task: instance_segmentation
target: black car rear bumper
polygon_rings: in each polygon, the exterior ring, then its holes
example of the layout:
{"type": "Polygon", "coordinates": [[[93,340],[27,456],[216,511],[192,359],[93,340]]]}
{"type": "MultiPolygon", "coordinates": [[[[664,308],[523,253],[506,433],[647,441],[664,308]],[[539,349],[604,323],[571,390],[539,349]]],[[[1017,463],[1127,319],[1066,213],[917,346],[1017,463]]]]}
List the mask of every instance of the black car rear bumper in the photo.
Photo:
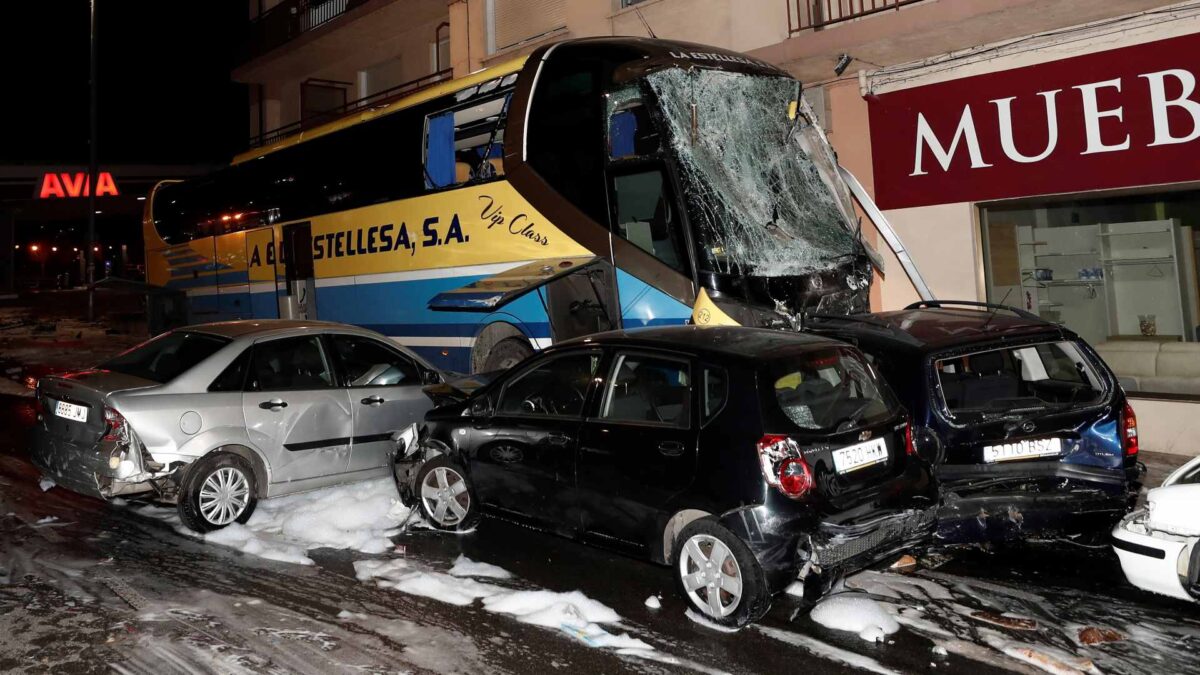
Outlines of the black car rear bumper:
{"type": "Polygon", "coordinates": [[[765,504],[737,509],[720,516],[719,522],[740,537],[750,548],[763,570],[770,592],[782,592],[804,573],[806,589],[815,585],[822,594],[839,576],[856,571],[913,546],[927,542],[932,536],[937,523],[935,487],[924,468],[912,461],[906,471],[872,491],[870,498],[852,508],[845,508],[834,514],[823,514],[771,491],[765,504]]]}
{"type": "Polygon", "coordinates": [[[943,502],[938,514],[939,522],[935,542],[946,544],[959,544],[1088,535],[1104,536],[1135,504],[1140,487],[1138,469],[1116,470],[1060,464],[1053,468],[1033,470],[1014,466],[1011,474],[972,475],[965,472],[955,477],[942,476],[943,502]]]}

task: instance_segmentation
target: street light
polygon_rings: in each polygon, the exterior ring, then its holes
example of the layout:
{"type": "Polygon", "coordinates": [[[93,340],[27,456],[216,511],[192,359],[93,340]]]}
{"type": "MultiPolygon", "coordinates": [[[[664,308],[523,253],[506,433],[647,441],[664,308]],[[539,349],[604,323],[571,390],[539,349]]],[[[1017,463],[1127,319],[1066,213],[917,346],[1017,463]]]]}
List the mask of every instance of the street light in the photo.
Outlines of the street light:
{"type": "Polygon", "coordinates": [[[58,250],[57,246],[52,246],[52,252],[57,252],[58,250]]]}
{"type": "Polygon", "coordinates": [[[29,251],[36,253],[39,249],[39,245],[35,244],[31,244],[29,247],[29,251]]]}

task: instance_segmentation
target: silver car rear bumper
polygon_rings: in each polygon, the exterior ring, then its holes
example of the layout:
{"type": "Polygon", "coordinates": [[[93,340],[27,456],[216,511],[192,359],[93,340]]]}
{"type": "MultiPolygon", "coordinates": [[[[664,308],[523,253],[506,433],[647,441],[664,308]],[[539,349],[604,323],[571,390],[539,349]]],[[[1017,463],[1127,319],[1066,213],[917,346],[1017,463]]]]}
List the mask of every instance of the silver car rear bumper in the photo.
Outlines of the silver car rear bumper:
{"type": "Polygon", "coordinates": [[[116,469],[110,468],[109,459],[119,447],[116,442],[103,442],[91,444],[75,442],[47,431],[40,423],[34,429],[31,459],[46,477],[68,490],[103,499],[124,495],[152,492],[154,488],[150,482],[126,482],[118,478],[116,469]]]}

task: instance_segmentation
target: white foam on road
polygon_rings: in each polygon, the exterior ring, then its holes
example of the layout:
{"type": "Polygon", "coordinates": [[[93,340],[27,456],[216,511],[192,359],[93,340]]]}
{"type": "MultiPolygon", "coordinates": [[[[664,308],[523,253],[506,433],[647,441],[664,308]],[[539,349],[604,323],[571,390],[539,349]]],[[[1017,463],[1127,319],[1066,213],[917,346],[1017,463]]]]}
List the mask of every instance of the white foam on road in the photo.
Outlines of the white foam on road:
{"type": "Polygon", "coordinates": [[[512,574],[500,567],[487,563],[474,561],[460,554],[449,571],[449,575],[461,577],[476,577],[505,579],[512,578],[512,574]]]}
{"type": "Polygon", "coordinates": [[[611,633],[599,624],[618,624],[623,620],[614,610],[578,591],[558,592],[543,589],[516,590],[453,575],[464,571],[485,572],[487,577],[507,579],[513,577],[508,571],[493,565],[475,562],[460,556],[448,574],[430,571],[407,560],[362,560],[354,563],[356,577],[362,581],[372,581],[379,586],[460,606],[468,606],[480,599],[486,611],[512,616],[520,622],[558,630],[590,646],[622,650],[646,651],[655,649],[652,645],[626,634],[611,633]]]}
{"type": "Polygon", "coordinates": [[[862,639],[873,642],[883,641],[884,637],[898,631],[900,627],[895,618],[890,614],[876,601],[864,595],[842,593],[825,598],[811,611],[810,618],[819,625],[835,630],[857,633],[862,639]]]}
{"type": "Polygon", "coordinates": [[[246,524],[235,524],[201,535],[182,528],[176,510],[154,506],[144,506],[136,509],[139,513],[173,524],[182,533],[266,559],[309,565],[314,564],[306,552],[318,548],[348,549],[371,554],[384,553],[392,549],[391,539],[408,517],[410,510],[399,502],[394,484],[390,479],[379,479],[322,489],[260,501],[254,513],[246,524]]]}

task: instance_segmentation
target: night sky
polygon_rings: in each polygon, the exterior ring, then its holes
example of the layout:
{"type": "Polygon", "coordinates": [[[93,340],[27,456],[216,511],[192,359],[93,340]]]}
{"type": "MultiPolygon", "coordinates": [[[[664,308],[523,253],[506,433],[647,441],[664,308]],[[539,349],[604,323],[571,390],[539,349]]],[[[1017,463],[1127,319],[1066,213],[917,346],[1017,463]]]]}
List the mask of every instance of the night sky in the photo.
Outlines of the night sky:
{"type": "MultiPolygon", "coordinates": [[[[248,18],[245,0],[96,0],[98,17],[99,149],[101,164],[134,163],[222,163],[244,148],[248,132],[247,87],[229,81],[242,30],[248,18]]],[[[20,0],[4,3],[0,23],[0,65],[4,90],[0,136],[0,163],[86,163],[88,155],[88,66],[89,5],[87,0],[20,0]]]]}

